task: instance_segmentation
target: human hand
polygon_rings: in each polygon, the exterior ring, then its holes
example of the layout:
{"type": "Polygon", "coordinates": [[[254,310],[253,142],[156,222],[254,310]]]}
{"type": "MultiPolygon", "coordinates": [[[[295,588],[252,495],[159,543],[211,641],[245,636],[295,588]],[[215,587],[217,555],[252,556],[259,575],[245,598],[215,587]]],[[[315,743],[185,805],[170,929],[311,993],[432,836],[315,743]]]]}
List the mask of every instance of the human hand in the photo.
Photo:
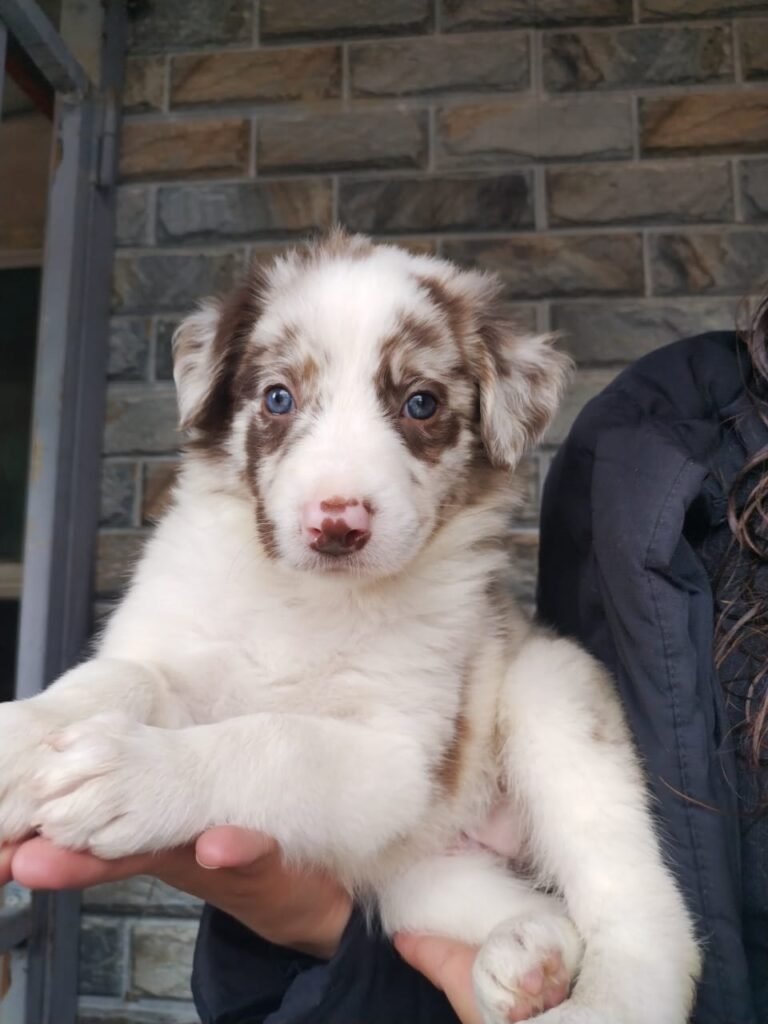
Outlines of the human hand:
{"type": "Polygon", "coordinates": [[[217,907],[268,941],[327,959],[334,954],[349,919],[352,903],[347,893],[331,878],[319,872],[288,868],[283,862],[278,846],[271,838],[233,827],[218,827],[203,834],[193,846],[150,855],[142,854],[111,861],[100,860],[91,854],[60,849],[39,836],[0,850],[0,885],[12,879],[31,889],[60,889],[79,888],[128,878],[138,874],[148,874],[217,907]]]}
{"type": "Polygon", "coordinates": [[[437,988],[443,991],[462,1024],[482,1024],[482,1019],[475,1000],[472,976],[472,971],[477,949],[455,941],[435,936],[400,933],[395,938],[394,943],[397,950],[405,961],[420,972],[437,988]]]}

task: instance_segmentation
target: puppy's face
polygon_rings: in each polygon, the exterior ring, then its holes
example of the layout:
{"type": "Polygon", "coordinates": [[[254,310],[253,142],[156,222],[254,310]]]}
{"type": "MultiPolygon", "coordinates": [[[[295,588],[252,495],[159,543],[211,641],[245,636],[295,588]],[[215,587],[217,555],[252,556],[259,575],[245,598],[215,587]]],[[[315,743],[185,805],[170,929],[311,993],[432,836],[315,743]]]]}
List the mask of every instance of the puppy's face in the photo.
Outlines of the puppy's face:
{"type": "Polygon", "coordinates": [[[261,540],[268,555],[300,570],[388,575],[402,569],[426,543],[440,523],[463,507],[480,466],[514,467],[525,447],[542,433],[555,409],[564,378],[565,362],[542,338],[522,338],[493,318],[494,280],[462,271],[444,262],[337,234],[326,242],[279,260],[249,281],[223,304],[207,306],[180,326],[175,342],[175,371],[183,426],[192,445],[245,481],[251,493],[261,540]]]}

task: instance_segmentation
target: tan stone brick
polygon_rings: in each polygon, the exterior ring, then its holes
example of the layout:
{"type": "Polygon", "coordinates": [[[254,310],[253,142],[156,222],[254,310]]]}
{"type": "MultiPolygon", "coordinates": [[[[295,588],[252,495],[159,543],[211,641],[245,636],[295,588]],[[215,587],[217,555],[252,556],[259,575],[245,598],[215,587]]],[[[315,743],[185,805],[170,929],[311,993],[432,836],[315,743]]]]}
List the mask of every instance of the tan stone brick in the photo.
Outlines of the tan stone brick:
{"type": "Polygon", "coordinates": [[[122,100],[124,111],[131,112],[161,111],[164,107],[166,84],[166,60],[164,56],[155,56],[151,57],[130,57],[126,60],[125,77],[122,100]]]}
{"type": "Polygon", "coordinates": [[[708,18],[765,12],[765,0],[639,0],[639,12],[641,20],[658,20],[692,18],[708,18]]]}
{"type": "Polygon", "coordinates": [[[197,120],[170,122],[125,122],[122,133],[120,171],[122,179],[212,176],[240,174],[248,172],[251,128],[249,121],[239,120],[197,120]]]}
{"type": "Polygon", "coordinates": [[[654,293],[659,295],[680,294],[747,295],[750,291],[762,291],[768,264],[768,231],[731,229],[718,231],[658,233],[650,236],[651,273],[654,293]]]}
{"type": "Polygon", "coordinates": [[[589,159],[614,159],[632,156],[633,140],[630,103],[628,97],[574,97],[552,100],[520,99],[458,105],[438,111],[437,124],[438,137],[436,158],[438,166],[462,166],[511,161],[564,161],[589,159]]]}
{"type": "Polygon", "coordinates": [[[341,48],[332,46],[290,48],[278,50],[267,49],[245,52],[227,52],[173,57],[171,68],[171,106],[178,107],[215,103],[241,102],[264,103],[331,100],[341,96],[341,48]]]}
{"type": "Polygon", "coordinates": [[[644,153],[671,154],[715,152],[750,152],[762,150],[768,145],[768,89],[751,89],[720,93],[703,93],[655,99],[641,99],[640,106],[641,143],[644,153]]]}
{"type": "Polygon", "coordinates": [[[419,39],[352,45],[350,49],[351,94],[356,97],[380,97],[460,91],[509,91],[527,89],[530,84],[528,34],[495,32],[476,36],[450,37],[435,36],[419,39]]]}

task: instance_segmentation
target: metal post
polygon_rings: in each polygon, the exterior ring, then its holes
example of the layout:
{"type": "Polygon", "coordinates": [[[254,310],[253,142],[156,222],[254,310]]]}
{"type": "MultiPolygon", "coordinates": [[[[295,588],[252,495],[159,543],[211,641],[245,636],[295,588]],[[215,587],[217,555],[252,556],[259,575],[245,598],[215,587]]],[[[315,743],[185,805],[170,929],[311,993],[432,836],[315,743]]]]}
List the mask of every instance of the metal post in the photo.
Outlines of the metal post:
{"type": "MultiPolygon", "coordinates": [[[[0,15],[59,93],[55,126],[57,156],[49,195],[40,311],[17,666],[16,697],[23,698],[36,694],[81,658],[90,628],[91,582],[97,532],[101,445],[104,413],[108,325],[114,222],[117,130],[125,32],[123,0],[109,0],[105,16],[100,89],[93,88],[55,30],[30,0],[0,0],[0,15]]],[[[74,1024],[76,1018],[79,893],[39,893],[34,896],[28,962],[26,1024],[74,1024]]]]}

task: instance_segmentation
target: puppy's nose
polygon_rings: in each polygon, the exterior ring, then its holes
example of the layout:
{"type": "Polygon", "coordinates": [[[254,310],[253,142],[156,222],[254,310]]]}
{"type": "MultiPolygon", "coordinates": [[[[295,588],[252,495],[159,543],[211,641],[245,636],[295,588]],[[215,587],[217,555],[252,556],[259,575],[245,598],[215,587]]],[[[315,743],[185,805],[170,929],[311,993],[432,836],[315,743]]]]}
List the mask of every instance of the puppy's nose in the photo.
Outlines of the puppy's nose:
{"type": "Polygon", "coordinates": [[[357,498],[346,498],[332,497],[324,500],[313,501],[304,506],[302,514],[302,531],[305,539],[311,548],[325,555],[338,556],[347,555],[362,549],[371,537],[371,508],[369,503],[357,498]]]}

